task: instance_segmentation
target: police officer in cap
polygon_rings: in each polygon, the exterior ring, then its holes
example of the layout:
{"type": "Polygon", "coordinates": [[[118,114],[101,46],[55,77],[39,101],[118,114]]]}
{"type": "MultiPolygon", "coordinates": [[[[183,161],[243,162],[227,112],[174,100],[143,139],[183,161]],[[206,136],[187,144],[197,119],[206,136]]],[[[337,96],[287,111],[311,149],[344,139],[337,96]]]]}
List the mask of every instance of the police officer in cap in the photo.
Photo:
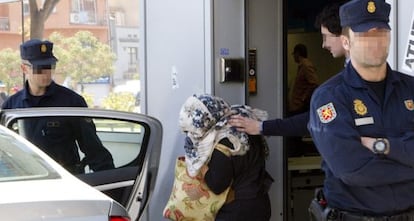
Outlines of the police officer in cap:
{"type": "Polygon", "coordinates": [[[319,203],[322,209],[319,214],[312,214],[318,220],[368,220],[373,221],[386,220],[391,221],[414,220],[414,78],[391,69],[386,60],[388,55],[390,42],[390,34],[389,17],[391,6],[383,0],[353,0],[341,6],[340,11],[340,18],[343,31],[341,36],[344,48],[350,51],[350,61],[344,70],[323,84],[314,92],[311,102],[309,129],[318,150],[322,157],[322,168],[325,173],[325,179],[323,191],[319,196],[319,203]]]}
{"type": "MultiPolygon", "coordinates": [[[[24,129],[26,138],[42,149],[58,162],[72,173],[83,173],[86,165],[91,169],[95,171],[114,168],[113,159],[110,153],[102,144],[96,133],[96,127],[90,119],[80,118],[48,117],[48,118],[24,120],[24,129]],[[81,162],[77,145],[85,155],[84,159],[81,162]]],[[[52,78],[57,60],[53,53],[53,43],[49,41],[44,41],[37,39],[33,39],[25,42],[20,46],[20,53],[22,61],[21,68],[24,74],[25,80],[24,88],[8,98],[2,105],[2,109],[41,107],[87,107],[86,101],[79,95],[73,91],[54,82],[52,78]]]]}

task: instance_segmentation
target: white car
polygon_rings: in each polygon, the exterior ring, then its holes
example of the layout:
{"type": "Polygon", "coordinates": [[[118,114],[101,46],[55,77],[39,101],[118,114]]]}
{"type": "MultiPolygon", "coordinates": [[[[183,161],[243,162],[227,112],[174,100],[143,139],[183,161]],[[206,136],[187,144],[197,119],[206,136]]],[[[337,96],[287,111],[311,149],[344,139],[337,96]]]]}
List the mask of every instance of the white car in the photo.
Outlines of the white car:
{"type": "Polygon", "coordinates": [[[109,197],[81,181],[68,172],[48,156],[22,137],[0,125],[0,220],[28,221],[30,220],[79,221],[129,221],[129,216],[125,208],[109,197]]]}
{"type": "MultiPolygon", "coordinates": [[[[141,114],[115,111],[84,108],[30,108],[1,110],[0,129],[0,220],[32,220],[103,221],[150,220],[146,217],[149,202],[154,188],[158,170],[162,135],[162,127],[160,122],[154,118],[141,114]],[[85,166],[85,173],[73,175],[49,157],[47,153],[42,151],[31,143],[26,127],[38,119],[44,122],[46,126],[59,127],[59,120],[63,119],[67,121],[76,118],[93,122],[96,127],[96,133],[105,148],[109,151],[112,156],[115,168],[101,171],[94,171],[85,166]]],[[[79,150],[79,155],[83,158],[83,152],[79,150]]]]}

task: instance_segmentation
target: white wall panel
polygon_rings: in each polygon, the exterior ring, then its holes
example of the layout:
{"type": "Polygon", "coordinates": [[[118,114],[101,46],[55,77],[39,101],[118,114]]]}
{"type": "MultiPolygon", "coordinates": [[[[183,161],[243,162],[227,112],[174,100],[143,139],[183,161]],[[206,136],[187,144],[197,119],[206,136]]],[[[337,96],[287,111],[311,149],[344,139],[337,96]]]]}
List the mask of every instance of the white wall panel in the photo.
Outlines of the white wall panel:
{"type": "Polygon", "coordinates": [[[178,125],[178,116],[180,108],[186,98],[196,93],[211,93],[211,87],[211,47],[211,7],[210,0],[150,0],[143,2],[143,32],[144,36],[140,36],[144,50],[140,55],[145,62],[141,71],[145,90],[142,92],[146,102],[144,106],[143,112],[155,117],[160,120],[163,126],[163,148],[160,160],[162,162],[158,174],[158,178],[150,208],[145,220],[158,221],[163,219],[162,212],[170,194],[173,180],[175,158],[179,155],[183,155],[184,136],[180,131],[178,125]]]}

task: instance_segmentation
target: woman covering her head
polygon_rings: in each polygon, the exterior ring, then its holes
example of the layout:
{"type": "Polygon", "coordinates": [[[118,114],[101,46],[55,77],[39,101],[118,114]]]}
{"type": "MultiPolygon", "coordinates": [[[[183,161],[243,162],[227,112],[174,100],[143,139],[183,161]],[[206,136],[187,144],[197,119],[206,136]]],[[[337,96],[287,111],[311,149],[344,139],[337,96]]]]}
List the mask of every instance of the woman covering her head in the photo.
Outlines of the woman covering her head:
{"type": "Polygon", "coordinates": [[[265,160],[267,153],[267,147],[262,135],[251,136],[232,128],[227,122],[230,116],[238,114],[258,120],[266,120],[267,112],[244,105],[230,105],[221,98],[206,94],[201,95],[194,95],[188,98],[183,105],[180,112],[179,123],[182,131],[186,134],[185,147],[185,158],[188,172],[190,176],[203,175],[207,185],[214,193],[219,194],[231,186],[231,191],[226,202],[217,215],[216,220],[253,220],[262,221],[269,220],[271,211],[269,198],[267,192],[272,181],[265,169],[265,160]]]}

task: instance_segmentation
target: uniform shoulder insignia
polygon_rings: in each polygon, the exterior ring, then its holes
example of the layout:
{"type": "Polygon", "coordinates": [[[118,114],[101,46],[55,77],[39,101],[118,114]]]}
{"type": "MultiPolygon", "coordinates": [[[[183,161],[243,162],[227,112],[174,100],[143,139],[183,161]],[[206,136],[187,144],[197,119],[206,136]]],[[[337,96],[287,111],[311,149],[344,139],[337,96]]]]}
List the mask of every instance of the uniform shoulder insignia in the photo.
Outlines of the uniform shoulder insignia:
{"type": "Polygon", "coordinates": [[[322,123],[328,123],[335,119],[337,115],[335,108],[333,104],[334,103],[328,103],[318,108],[317,111],[319,118],[322,123]]]}

